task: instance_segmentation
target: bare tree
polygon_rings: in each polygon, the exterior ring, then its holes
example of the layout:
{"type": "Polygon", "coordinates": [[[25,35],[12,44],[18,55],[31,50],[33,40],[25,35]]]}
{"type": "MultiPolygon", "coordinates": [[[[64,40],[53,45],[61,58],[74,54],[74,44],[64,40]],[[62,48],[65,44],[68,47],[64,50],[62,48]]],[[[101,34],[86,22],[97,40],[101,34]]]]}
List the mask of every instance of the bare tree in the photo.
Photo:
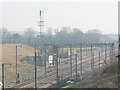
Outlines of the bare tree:
{"type": "Polygon", "coordinates": [[[2,42],[3,44],[6,43],[10,43],[11,42],[10,38],[11,40],[11,34],[7,31],[9,30],[3,27],[0,31],[1,31],[0,37],[2,38],[2,42]]]}
{"type": "Polygon", "coordinates": [[[35,30],[32,28],[26,28],[28,29],[24,30],[25,34],[26,43],[31,46],[33,46],[35,35],[35,30]]]}
{"type": "Polygon", "coordinates": [[[53,41],[53,30],[50,26],[46,31],[47,34],[45,38],[45,43],[52,43],[53,41]]]}
{"type": "Polygon", "coordinates": [[[12,36],[11,41],[13,43],[21,43],[21,44],[25,42],[25,38],[21,35],[17,33],[13,34],[12,34],[11,38],[12,36]]]}
{"type": "Polygon", "coordinates": [[[101,35],[102,37],[101,31],[97,30],[98,29],[94,29],[92,30],[88,30],[86,33],[86,37],[87,35],[88,42],[94,43],[95,42],[100,42],[101,35]]]}

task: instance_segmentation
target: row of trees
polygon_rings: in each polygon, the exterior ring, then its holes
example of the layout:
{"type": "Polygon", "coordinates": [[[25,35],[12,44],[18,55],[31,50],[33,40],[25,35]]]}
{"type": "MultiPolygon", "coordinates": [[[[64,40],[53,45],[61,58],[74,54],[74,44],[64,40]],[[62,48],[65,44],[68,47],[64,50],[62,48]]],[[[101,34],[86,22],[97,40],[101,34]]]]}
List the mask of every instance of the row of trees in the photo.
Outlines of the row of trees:
{"type": "Polygon", "coordinates": [[[76,28],[71,29],[68,27],[63,27],[63,28],[59,30],[57,29],[48,28],[46,31],[46,33],[42,33],[42,37],[37,37],[38,34],[40,34],[33,29],[34,28],[29,28],[25,29],[23,34],[16,33],[12,34],[5,28],[3,28],[0,30],[1,32],[0,37],[1,35],[2,41],[3,44],[8,43],[19,43],[26,44],[30,46],[32,46],[37,43],[41,43],[40,42],[44,44],[45,43],[80,43],[78,42],[84,43],[88,42],[89,43],[102,42],[107,41],[111,41],[109,37],[103,34],[98,30],[95,29],[87,31],[86,33],[83,33],[80,29],[76,28]],[[41,40],[43,41],[40,41],[41,40]]]}
{"type": "Polygon", "coordinates": [[[4,28],[0,29],[1,34],[0,32],[0,37],[2,40],[2,44],[11,43],[19,43],[23,44],[21,43],[31,45],[31,43],[34,43],[31,41],[35,41],[33,40],[35,37],[35,33],[34,29],[30,28],[26,29],[24,32],[24,34],[20,35],[22,34],[16,33],[13,34],[9,32],[8,29],[4,28]]]}

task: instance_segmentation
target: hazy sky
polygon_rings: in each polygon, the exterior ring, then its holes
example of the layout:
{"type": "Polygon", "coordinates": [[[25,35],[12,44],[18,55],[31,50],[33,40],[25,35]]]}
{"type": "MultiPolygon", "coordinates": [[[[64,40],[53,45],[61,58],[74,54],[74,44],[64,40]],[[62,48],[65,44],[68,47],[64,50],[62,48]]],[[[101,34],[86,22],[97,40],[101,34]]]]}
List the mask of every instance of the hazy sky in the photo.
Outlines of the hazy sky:
{"type": "Polygon", "coordinates": [[[27,0],[23,2],[15,2],[15,0],[9,1],[7,0],[1,3],[2,6],[2,9],[0,13],[0,17],[2,18],[2,26],[0,26],[0,28],[3,27],[5,27],[9,29],[7,30],[14,31],[22,31],[30,27],[34,28],[37,31],[39,31],[38,23],[39,19],[39,10],[44,10],[44,18],[45,24],[44,31],[49,27],[57,28],[59,29],[64,26],[69,26],[72,28],[76,27],[77,28],[81,29],[84,32],[88,31],[90,29],[98,29],[104,33],[118,33],[118,4],[116,1],[118,0],[112,1],[114,0],[107,0],[103,1],[98,0],[98,2],[91,0],[91,2],[87,0],[85,0],[85,2],[82,1],[84,0],[80,0],[81,2],[76,1],[78,0],[72,1],[66,1],[66,2],[58,0],[60,2],[56,2],[52,0],[52,2],[45,1],[37,2],[37,0],[35,1],[32,0],[28,2],[27,0]]]}

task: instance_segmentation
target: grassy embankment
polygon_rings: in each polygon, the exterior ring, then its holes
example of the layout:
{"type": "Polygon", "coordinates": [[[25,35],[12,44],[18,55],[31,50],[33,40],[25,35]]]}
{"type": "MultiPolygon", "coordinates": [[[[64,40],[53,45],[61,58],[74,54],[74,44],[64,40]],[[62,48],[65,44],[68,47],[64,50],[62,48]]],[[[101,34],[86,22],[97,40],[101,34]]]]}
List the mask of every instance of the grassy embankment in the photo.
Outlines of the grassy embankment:
{"type": "MultiPolygon", "coordinates": [[[[29,64],[24,61],[25,62],[21,62],[20,59],[27,56],[28,55],[34,55],[34,48],[31,47],[26,45],[22,45],[22,47],[19,47],[20,45],[21,44],[17,45],[19,44],[3,44],[2,47],[2,63],[10,63],[11,65],[12,66],[6,65],[5,66],[5,79],[7,80],[9,78],[16,77],[16,45],[18,46],[18,51],[17,50],[18,54],[18,73],[26,73],[31,71],[34,70],[34,65],[29,64]]],[[[7,86],[11,84],[9,81],[4,84],[7,86]]]]}
{"type": "Polygon", "coordinates": [[[92,77],[87,79],[88,80],[82,80],[84,81],[74,84],[71,85],[67,88],[118,88],[118,70],[120,73],[120,69],[118,69],[118,62],[116,58],[115,61],[112,61],[111,64],[108,65],[103,68],[102,68],[99,70],[95,71],[92,77]]]}

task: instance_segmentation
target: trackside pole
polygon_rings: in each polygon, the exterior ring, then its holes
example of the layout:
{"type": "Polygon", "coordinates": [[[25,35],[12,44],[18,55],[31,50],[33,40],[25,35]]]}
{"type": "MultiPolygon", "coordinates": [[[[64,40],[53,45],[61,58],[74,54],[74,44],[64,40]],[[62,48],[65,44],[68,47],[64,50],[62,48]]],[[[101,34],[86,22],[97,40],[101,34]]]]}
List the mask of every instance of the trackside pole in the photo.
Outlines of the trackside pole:
{"type": "Polygon", "coordinates": [[[54,67],[55,57],[55,46],[53,46],[52,50],[53,48],[53,65],[54,67]]]}
{"type": "Polygon", "coordinates": [[[35,90],[37,90],[37,67],[36,62],[37,64],[36,55],[36,45],[35,47],[35,90]]]}
{"type": "Polygon", "coordinates": [[[82,43],[80,46],[80,51],[81,53],[80,55],[81,59],[80,57],[81,65],[81,81],[82,79],[82,43]]]}
{"type": "Polygon", "coordinates": [[[99,53],[99,69],[100,67],[100,51],[99,53]]]}
{"type": "Polygon", "coordinates": [[[3,85],[2,90],[4,90],[4,64],[2,64],[2,83],[3,85]]]}
{"type": "Polygon", "coordinates": [[[112,60],[114,55],[113,49],[114,51],[114,43],[112,43],[112,60]]]}
{"type": "Polygon", "coordinates": [[[45,45],[45,75],[46,73],[46,43],[45,45]]]}
{"type": "Polygon", "coordinates": [[[75,54],[75,58],[76,64],[76,82],[77,80],[77,54],[75,54]]]}
{"type": "Polygon", "coordinates": [[[88,52],[87,47],[87,43],[86,46],[86,58],[87,56],[87,50],[88,52]]]}
{"type": "Polygon", "coordinates": [[[94,52],[93,54],[93,72],[94,70],[94,52]]]}
{"type": "Polygon", "coordinates": [[[71,76],[71,80],[72,78],[72,46],[70,46],[70,64],[71,76]]]}
{"type": "Polygon", "coordinates": [[[109,53],[110,61],[111,59],[111,44],[109,47],[110,52],[109,53]]]}
{"type": "Polygon", "coordinates": [[[92,69],[92,44],[91,46],[91,71],[92,69]]]}
{"type": "Polygon", "coordinates": [[[106,53],[106,44],[105,46],[105,55],[104,64],[106,64],[106,58],[107,60],[106,53]]]}
{"type": "Polygon", "coordinates": [[[56,68],[56,73],[57,83],[56,87],[59,88],[59,78],[60,78],[58,74],[58,47],[54,46],[55,54],[54,52],[55,56],[56,68]]]}

